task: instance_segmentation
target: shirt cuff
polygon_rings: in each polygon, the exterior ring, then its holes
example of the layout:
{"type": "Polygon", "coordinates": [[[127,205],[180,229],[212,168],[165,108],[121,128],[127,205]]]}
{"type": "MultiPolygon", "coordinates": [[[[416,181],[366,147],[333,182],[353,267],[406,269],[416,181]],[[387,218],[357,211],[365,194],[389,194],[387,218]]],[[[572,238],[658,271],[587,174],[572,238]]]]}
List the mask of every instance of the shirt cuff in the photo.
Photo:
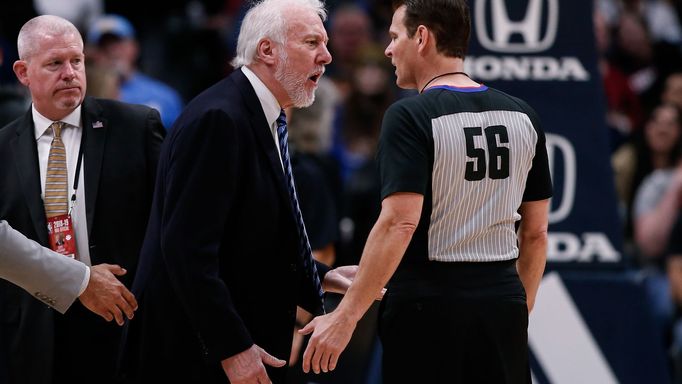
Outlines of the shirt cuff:
{"type": "Polygon", "coordinates": [[[79,296],[84,292],[87,287],[89,283],[90,275],[91,273],[89,265],[86,269],[86,274],[85,272],[84,278],[79,291],[78,296],[79,296]]]}

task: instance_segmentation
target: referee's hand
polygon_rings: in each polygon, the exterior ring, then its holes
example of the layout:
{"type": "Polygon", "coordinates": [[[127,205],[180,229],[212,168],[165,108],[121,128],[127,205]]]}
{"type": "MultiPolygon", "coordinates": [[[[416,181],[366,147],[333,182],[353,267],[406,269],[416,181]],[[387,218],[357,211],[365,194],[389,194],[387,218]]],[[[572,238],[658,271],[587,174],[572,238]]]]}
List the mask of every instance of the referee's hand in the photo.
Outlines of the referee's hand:
{"type": "Polygon", "coordinates": [[[312,333],[306,349],[303,355],[302,366],[304,372],[307,373],[311,370],[317,374],[334,370],[337,365],[339,357],[348,344],[355,328],[356,324],[337,310],[326,315],[316,317],[302,329],[298,333],[305,335],[312,333]]]}

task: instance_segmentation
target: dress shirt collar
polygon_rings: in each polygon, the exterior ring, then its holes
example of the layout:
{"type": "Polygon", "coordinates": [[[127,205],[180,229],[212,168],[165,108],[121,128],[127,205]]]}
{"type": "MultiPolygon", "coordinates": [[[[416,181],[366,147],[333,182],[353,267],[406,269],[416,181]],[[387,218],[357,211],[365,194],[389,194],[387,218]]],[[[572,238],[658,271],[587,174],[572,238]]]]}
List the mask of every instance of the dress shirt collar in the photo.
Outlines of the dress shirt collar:
{"type": "MultiPolygon", "coordinates": [[[[54,121],[49,119],[45,117],[36,110],[34,105],[32,105],[32,115],[34,123],[35,137],[37,141],[43,135],[54,121]]],[[[61,121],[71,126],[80,127],[81,113],[81,105],[79,105],[74,111],[59,121],[61,121]]]]}
{"type": "Polygon", "coordinates": [[[240,68],[249,81],[254,89],[257,96],[260,102],[267,121],[270,126],[273,126],[280,114],[281,108],[277,100],[271,91],[267,87],[258,77],[255,73],[245,66],[240,68]]]}

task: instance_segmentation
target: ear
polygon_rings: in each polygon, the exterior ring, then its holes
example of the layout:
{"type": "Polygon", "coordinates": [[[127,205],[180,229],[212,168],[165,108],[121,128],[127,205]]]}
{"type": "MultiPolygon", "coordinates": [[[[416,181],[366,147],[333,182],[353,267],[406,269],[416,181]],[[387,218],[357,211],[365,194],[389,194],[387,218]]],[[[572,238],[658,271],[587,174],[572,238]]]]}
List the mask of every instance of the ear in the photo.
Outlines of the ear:
{"type": "Polygon", "coordinates": [[[13,65],[13,70],[18,80],[25,86],[29,86],[30,82],[28,76],[28,65],[26,61],[22,60],[17,60],[13,65]]]}
{"type": "Polygon", "coordinates": [[[281,47],[268,38],[262,38],[258,43],[256,51],[256,56],[258,60],[268,65],[275,65],[278,55],[278,51],[281,47]]]}
{"type": "Polygon", "coordinates": [[[421,25],[417,28],[417,29],[415,33],[416,42],[418,46],[418,50],[421,51],[426,48],[428,44],[430,39],[430,35],[428,30],[425,26],[421,25]]]}

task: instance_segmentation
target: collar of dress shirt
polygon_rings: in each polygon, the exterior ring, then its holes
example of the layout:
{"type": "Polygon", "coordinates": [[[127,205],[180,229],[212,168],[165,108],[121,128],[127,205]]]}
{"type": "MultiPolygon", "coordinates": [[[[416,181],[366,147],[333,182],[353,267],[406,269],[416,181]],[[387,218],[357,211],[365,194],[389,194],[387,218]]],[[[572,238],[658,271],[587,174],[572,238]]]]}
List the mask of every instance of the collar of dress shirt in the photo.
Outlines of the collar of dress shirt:
{"type": "MultiPolygon", "coordinates": [[[[34,105],[32,105],[32,115],[34,123],[34,131],[36,140],[38,140],[47,130],[54,121],[49,119],[45,117],[36,110],[34,105]]],[[[59,121],[66,123],[70,126],[80,127],[81,113],[81,106],[79,105],[74,111],[59,121]]]]}
{"type": "Polygon", "coordinates": [[[245,66],[240,68],[249,81],[254,89],[257,96],[260,102],[268,123],[272,127],[281,113],[281,108],[274,95],[258,77],[255,73],[245,66]]]}

